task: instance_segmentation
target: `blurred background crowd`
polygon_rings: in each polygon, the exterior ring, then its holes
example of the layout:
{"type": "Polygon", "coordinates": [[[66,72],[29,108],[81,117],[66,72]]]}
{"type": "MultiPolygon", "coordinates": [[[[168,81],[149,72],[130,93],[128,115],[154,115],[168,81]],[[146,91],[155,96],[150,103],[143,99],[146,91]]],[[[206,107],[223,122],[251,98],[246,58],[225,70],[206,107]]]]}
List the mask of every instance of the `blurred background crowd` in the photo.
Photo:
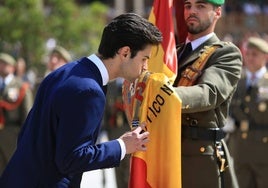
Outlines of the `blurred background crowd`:
{"type": "MultiPolygon", "coordinates": [[[[46,71],[46,66],[48,54],[55,46],[60,45],[67,49],[73,58],[75,58],[95,52],[99,41],[102,29],[109,19],[124,12],[135,12],[144,16],[148,17],[153,1],[154,0],[75,0],[71,1],[57,0],[26,0],[22,1],[4,0],[0,0],[0,14],[1,18],[0,25],[0,51],[8,53],[16,59],[22,58],[25,62],[26,67],[25,70],[32,85],[36,83],[40,77],[42,78],[46,71]]],[[[243,50],[246,39],[250,36],[262,36],[266,41],[268,37],[266,24],[268,16],[268,2],[263,0],[227,0],[224,6],[224,14],[217,25],[216,32],[218,36],[225,40],[232,41],[243,50]]]]}
{"type": "MultiPolygon", "coordinates": [[[[153,0],[44,0],[25,0],[21,1],[9,0],[0,0],[0,71],[1,75],[0,84],[2,89],[2,82],[8,84],[9,81],[3,81],[10,74],[21,80],[11,86],[11,90],[6,90],[4,95],[1,90],[1,100],[7,97],[7,100],[16,100],[22,95],[23,97],[22,102],[12,109],[12,113],[8,114],[10,110],[4,110],[5,122],[2,126],[1,118],[3,115],[0,109],[0,175],[13,150],[17,134],[27,112],[32,104],[38,86],[42,80],[49,72],[74,59],[86,56],[97,51],[102,29],[110,19],[124,12],[135,12],[145,17],[148,17],[152,6],[153,0]],[[28,84],[23,94],[20,89],[24,83],[28,84]]],[[[268,17],[268,1],[264,0],[226,0],[224,7],[224,15],[219,21],[215,31],[220,38],[226,41],[230,41],[237,45],[244,54],[247,43],[249,37],[259,37],[268,42],[268,29],[267,25],[268,17]]],[[[124,113],[123,105],[121,99],[121,92],[122,80],[116,80],[110,85],[114,90],[108,90],[107,96],[108,102],[103,127],[107,134],[107,139],[114,139],[129,129],[124,113]]],[[[117,188],[127,187],[129,158],[125,158],[120,167],[116,169],[117,179],[117,188]]],[[[101,183],[105,184],[105,177],[101,183]]]]}

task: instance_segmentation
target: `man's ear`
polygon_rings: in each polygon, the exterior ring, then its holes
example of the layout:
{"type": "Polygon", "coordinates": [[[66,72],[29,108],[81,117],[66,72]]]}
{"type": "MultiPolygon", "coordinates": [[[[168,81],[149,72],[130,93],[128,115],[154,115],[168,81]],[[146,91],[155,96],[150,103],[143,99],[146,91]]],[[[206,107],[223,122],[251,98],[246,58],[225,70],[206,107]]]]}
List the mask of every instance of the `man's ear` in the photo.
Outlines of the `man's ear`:
{"type": "Polygon", "coordinates": [[[216,11],[216,15],[219,19],[222,15],[222,7],[218,6],[220,7],[217,7],[215,13],[216,11]]]}
{"type": "Polygon", "coordinates": [[[118,50],[118,54],[121,56],[126,57],[124,58],[128,57],[129,54],[130,56],[130,48],[127,46],[125,46],[123,47],[118,50]]]}

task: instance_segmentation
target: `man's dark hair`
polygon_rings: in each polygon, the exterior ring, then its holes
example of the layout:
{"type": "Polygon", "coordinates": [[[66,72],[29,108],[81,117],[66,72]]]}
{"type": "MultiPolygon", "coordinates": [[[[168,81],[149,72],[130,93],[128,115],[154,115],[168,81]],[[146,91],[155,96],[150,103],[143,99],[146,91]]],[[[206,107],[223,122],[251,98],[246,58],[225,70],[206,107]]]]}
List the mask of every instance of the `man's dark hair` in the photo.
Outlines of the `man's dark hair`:
{"type": "Polygon", "coordinates": [[[125,46],[129,46],[131,51],[131,58],[135,57],[138,51],[142,50],[148,45],[158,45],[162,40],[162,35],[158,28],[151,23],[147,20],[136,14],[132,13],[125,13],[115,18],[104,28],[101,41],[99,47],[98,51],[101,56],[105,59],[114,57],[120,48],[125,46]]]}

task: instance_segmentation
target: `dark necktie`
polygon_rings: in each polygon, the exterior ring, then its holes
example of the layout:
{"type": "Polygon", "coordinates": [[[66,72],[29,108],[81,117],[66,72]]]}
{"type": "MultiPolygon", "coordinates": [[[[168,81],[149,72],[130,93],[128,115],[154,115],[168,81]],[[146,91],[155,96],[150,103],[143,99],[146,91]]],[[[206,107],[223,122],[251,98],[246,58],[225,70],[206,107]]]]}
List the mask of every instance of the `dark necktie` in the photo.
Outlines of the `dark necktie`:
{"type": "Polygon", "coordinates": [[[256,84],[257,79],[255,74],[253,72],[249,78],[248,77],[247,84],[247,91],[250,92],[253,86],[254,87],[256,84]]]}
{"type": "Polygon", "coordinates": [[[253,72],[250,79],[251,85],[252,86],[256,85],[257,79],[255,72],[254,74],[253,72]]]}
{"type": "Polygon", "coordinates": [[[191,53],[192,49],[191,42],[188,42],[183,50],[183,51],[180,56],[179,59],[179,61],[182,61],[184,59],[191,53]]]}
{"type": "Polygon", "coordinates": [[[5,88],[5,82],[3,80],[0,86],[0,92],[2,95],[5,88]]]}

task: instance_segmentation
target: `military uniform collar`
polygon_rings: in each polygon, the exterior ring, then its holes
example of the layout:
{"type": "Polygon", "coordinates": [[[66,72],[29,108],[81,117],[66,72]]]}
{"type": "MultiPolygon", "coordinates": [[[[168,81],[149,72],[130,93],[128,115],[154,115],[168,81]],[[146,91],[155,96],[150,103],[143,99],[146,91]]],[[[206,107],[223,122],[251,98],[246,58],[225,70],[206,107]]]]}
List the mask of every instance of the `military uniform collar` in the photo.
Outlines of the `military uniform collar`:
{"type": "Polygon", "coordinates": [[[214,32],[211,33],[206,35],[195,40],[191,41],[188,39],[187,38],[185,44],[188,44],[186,43],[191,42],[192,48],[194,50],[200,46],[202,44],[214,35],[214,32]]]}

